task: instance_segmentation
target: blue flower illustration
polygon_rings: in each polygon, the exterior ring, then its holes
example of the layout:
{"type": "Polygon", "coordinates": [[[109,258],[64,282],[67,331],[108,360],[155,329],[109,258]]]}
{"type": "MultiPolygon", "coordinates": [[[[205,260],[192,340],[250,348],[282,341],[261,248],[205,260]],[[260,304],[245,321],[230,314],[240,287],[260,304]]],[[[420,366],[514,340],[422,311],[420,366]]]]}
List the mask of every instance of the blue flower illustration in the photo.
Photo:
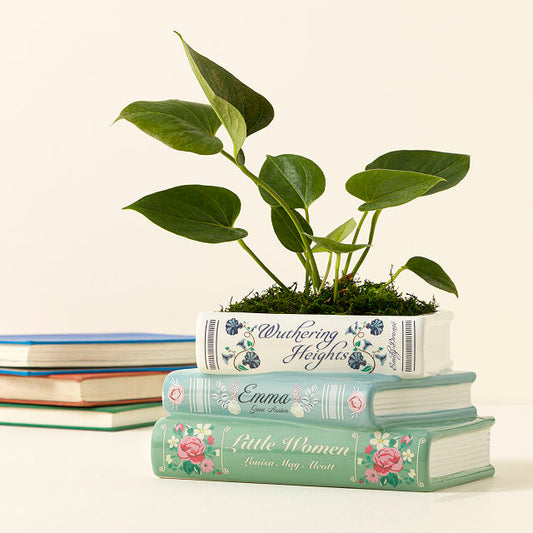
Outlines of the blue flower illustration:
{"type": "Polygon", "coordinates": [[[374,319],[369,323],[366,324],[366,328],[370,329],[370,333],[373,335],[378,335],[382,333],[383,331],[384,325],[382,320],[378,319],[374,319]]]}
{"type": "Polygon", "coordinates": [[[348,363],[349,366],[354,369],[359,369],[361,365],[366,365],[366,361],[363,356],[364,355],[360,352],[353,352],[350,356],[348,363]]]}
{"type": "Polygon", "coordinates": [[[225,363],[228,364],[229,361],[233,356],[235,354],[231,353],[221,353],[222,357],[225,363]]]}
{"type": "Polygon", "coordinates": [[[356,323],[354,325],[350,325],[345,332],[345,334],[353,334],[353,335],[357,334],[358,322],[354,322],[356,323]]]}
{"type": "Polygon", "coordinates": [[[363,343],[364,343],[363,349],[366,350],[368,349],[368,347],[372,346],[372,343],[366,339],[363,339],[363,343]]]}
{"type": "Polygon", "coordinates": [[[244,351],[246,348],[246,339],[243,339],[240,341],[235,345],[240,346],[241,346],[244,351]]]}
{"type": "Polygon", "coordinates": [[[260,360],[258,356],[255,352],[251,351],[248,351],[245,356],[245,357],[242,362],[243,365],[251,367],[250,368],[250,369],[254,369],[260,366],[260,360]]]}
{"type": "Polygon", "coordinates": [[[227,320],[226,324],[225,329],[226,327],[226,332],[230,335],[236,335],[243,326],[244,325],[234,318],[227,320]]]}
{"type": "Polygon", "coordinates": [[[377,358],[380,362],[382,367],[383,365],[384,367],[384,363],[386,359],[387,355],[386,353],[381,353],[383,354],[377,353],[375,354],[376,360],[377,358]]]}

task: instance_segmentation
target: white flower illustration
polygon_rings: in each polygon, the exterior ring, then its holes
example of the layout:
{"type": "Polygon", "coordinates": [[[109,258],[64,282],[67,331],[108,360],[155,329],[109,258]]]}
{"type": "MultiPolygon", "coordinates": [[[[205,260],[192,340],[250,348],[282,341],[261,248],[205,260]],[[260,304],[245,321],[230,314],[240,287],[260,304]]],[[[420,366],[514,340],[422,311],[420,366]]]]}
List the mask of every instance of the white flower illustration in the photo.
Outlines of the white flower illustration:
{"type": "Polygon", "coordinates": [[[167,454],[165,459],[168,464],[171,464],[172,463],[172,459],[171,456],[167,454]]]}
{"type": "Polygon", "coordinates": [[[179,440],[173,435],[168,441],[169,445],[169,448],[178,447],[179,440]]]}
{"type": "Polygon", "coordinates": [[[215,449],[215,456],[219,456],[220,454],[220,449],[215,449]]]}
{"type": "Polygon", "coordinates": [[[413,479],[415,478],[416,473],[414,469],[410,469],[410,470],[408,474],[409,477],[413,479]]]}
{"type": "Polygon", "coordinates": [[[389,433],[385,433],[381,434],[382,433],[378,431],[374,433],[374,438],[370,439],[370,444],[375,446],[377,450],[382,450],[385,446],[389,446],[389,439],[390,435],[389,433]]]}
{"type": "Polygon", "coordinates": [[[228,404],[228,410],[231,414],[236,415],[240,414],[241,410],[241,407],[239,403],[235,399],[231,399],[229,403],[228,404]]]}
{"type": "Polygon", "coordinates": [[[292,415],[298,418],[300,418],[304,417],[304,410],[301,404],[297,402],[294,402],[291,407],[290,411],[292,415]]]}
{"type": "Polygon", "coordinates": [[[407,450],[402,452],[403,460],[405,461],[412,462],[414,455],[409,448],[407,450]]]}
{"type": "Polygon", "coordinates": [[[196,428],[194,430],[194,435],[203,440],[206,437],[211,435],[212,433],[211,429],[211,424],[207,424],[203,425],[201,424],[197,424],[196,428]]]}
{"type": "Polygon", "coordinates": [[[357,464],[360,465],[362,465],[363,461],[363,458],[358,458],[357,460],[357,464]]]}

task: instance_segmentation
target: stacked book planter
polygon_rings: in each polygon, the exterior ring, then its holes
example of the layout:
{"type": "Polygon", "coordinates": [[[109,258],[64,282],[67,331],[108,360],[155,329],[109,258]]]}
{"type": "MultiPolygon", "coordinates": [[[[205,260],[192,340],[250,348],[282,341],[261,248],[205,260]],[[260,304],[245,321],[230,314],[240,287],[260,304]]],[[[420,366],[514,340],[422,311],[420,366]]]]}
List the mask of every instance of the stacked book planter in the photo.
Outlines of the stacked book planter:
{"type": "Polygon", "coordinates": [[[475,373],[453,371],[449,351],[449,329],[452,316],[448,311],[413,317],[220,313],[202,313],[198,320],[196,338],[197,369],[174,371],[166,377],[163,388],[163,406],[168,414],[154,425],[152,443],[152,466],[159,477],[422,491],[434,490],[494,475],[489,456],[490,431],[494,418],[478,416],[469,396],[475,373]]]}

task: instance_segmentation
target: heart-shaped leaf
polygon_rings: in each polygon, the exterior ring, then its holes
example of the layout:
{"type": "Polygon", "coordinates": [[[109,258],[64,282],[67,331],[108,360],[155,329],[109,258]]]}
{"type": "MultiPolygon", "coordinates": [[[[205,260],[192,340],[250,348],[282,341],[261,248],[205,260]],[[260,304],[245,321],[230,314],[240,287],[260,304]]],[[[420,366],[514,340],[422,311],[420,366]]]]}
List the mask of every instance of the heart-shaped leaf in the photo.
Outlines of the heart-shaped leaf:
{"type": "MultiPolygon", "coordinates": [[[[322,195],[325,189],[325,177],[321,169],[312,161],[302,156],[290,154],[275,156],[267,156],[259,175],[260,179],[274,190],[291,208],[307,208],[318,198],[322,195]]],[[[279,206],[278,202],[260,187],[260,193],[264,200],[272,206],[279,206]]]]}
{"type": "Polygon", "coordinates": [[[359,211],[373,211],[404,204],[422,195],[444,179],[439,177],[416,172],[381,169],[362,171],[354,175],[346,182],[346,191],[367,203],[359,207],[359,211]]]}
{"type": "MultiPolygon", "coordinates": [[[[302,240],[294,224],[289,216],[283,208],[279,207],[271,207],[271,221],[276,235],[283,246],[291,251],[298,253],[302,253],[305,249],[303,245],[302,240]]],[[[312,230],[310,226],[298,211],[293,210],[293,212],[300,224],[306,233],[312,233],[312,230]]]]}
{"type": "Polygon", "coordinates": [[[369,245],[365,244],[346,244],[335,241],[326,237],[319,237],[311,235],[306,233],[305,235],[325,249],[329,252],[332,252],[337,254],[346,253],[369,247],[369,245]]]}
{"type": "Polygon", "coordinates": [[[144,197],[124,209],[132,209],[142,214],[151,221],[162,228],[175,234],[197,241],[208,243],[217,243],[237,240],[246,237],[248,233],[243,229],[232,227],[240,211],[241,203],[238,197],[232,192],[225,188],[201,185],[183,185],[151,194],[144,197]]]}
{"type": "Polygon", "coordinates": [[[390,152],[381,156],[366,166],[366,170],[375,169],[384,169],[412,171],[437,176],[445,179],[424,193],[426,195],[433,194],[450,188],[458,184],[466,175],[469,169],[470,159],[469,155],[423,150],[402,150],[390,152]]]}
{"type": "Polygon", "coordinates": [[[437,263],[424,257],[417,256],[409,259],[403,268],[411,271],[433,286],[440,289],[454,294],[458,296],[457,288],[451,279],[437,263]]]}
{"type": "Polygon", "coordinates": [[[174,149],[196,153],[202,155],[216,154],[222,150],[224,143],[214,135],[221,124],[216,114],[210,106],[205,104],[175,100],[168,100],[164,101],[140,101],[134,102],[123,109],[116,120],[124,119],[130,122],[146,133],[174,149]]]}
{"type": "MultiPolygon", "coordinates": [[[[352,217],[344,223],[336,228],[325,237],[332,240],[337,242],[341,242],[352,233],[355,229],[357,225],[354,219],[352,217]]],[[[316,245],[312,249],[313,253],[326,252],[330,252],[326,248],[316,245]]]]}
{"type": "Polygon", "coordinates": [[[214,110],[227,130],[233,142],[235,158],[242,164],[243,157],[240,151],[246,137],[266,127],[272,120],[274,116],[274,109],[267,99],[247,86],[226,70],[191,48],[183,39],[180,34],[176,32],[181,39],[193,71],[196,77],[214,110]]]}

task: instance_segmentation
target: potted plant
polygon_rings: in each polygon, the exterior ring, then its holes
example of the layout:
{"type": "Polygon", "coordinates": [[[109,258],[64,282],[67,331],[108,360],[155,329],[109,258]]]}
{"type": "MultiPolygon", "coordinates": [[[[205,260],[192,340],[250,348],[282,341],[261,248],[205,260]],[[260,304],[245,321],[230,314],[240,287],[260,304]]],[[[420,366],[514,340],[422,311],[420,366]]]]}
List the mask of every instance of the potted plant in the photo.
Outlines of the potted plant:
{"type": "Polygon", "coordinates": [[[409,270],[436,288],[458,295],[455,283],[436,262],[421,256],[412,257],[380,284],[359,280],[360,269],[372,247],[377,223],[383,210],[452,188],[463,179],[469,168],[469,155],[422,150],[389,151],[346,180],[346,192],[360,201],[358,220],[350,218],[328,233],[313,228],[309,207],[324,193],[326,181],[323,171],[310,159],[293,153],[267,157],[258,173],[247,168],[243,147],[247,137],[269,125],[275,113],[267,99],[244,84],[229,72],[191,48],[178,33],[183,44],[187,58],[209,104],[175,100],[134,102],[123,109],[117,119],[125,119],[173,149],[204,155],[220,154],[256,185],[262,198],[270,207],[272,227],[282,246],[297,256],[303,267],[303,291],[285,282],[259,258],[246,241],[247,230],[234,226],[242,205],[238,196],[227,188],[196,184],[179,186],[147,195],[125,208],[137,211],[162,228],[180,236],[206,243],[237,242],[272,279],[275,284],[262,294],[257,293],[229,306],[224,313],[200,314],[197,333],[198,365],[207,372],[264,372],[284,369],[335,372],[351,369],[359,372],[396,374],[405,377],[420,377],[450,367],[448,334],[451,312],[437,311],[436,301],[424,302],[412,295],[404,296],[398,293],[394,282],[403,271],[409,270]],[[216,134],[221,124],[227,131],[233,145],[227,152],[216,134]],[[320,253],[327,254],[327,265],[321,273],[316,259],[320,253]],[[368,227],[368,238],[362,239],[363,227],[368,227]]]}

